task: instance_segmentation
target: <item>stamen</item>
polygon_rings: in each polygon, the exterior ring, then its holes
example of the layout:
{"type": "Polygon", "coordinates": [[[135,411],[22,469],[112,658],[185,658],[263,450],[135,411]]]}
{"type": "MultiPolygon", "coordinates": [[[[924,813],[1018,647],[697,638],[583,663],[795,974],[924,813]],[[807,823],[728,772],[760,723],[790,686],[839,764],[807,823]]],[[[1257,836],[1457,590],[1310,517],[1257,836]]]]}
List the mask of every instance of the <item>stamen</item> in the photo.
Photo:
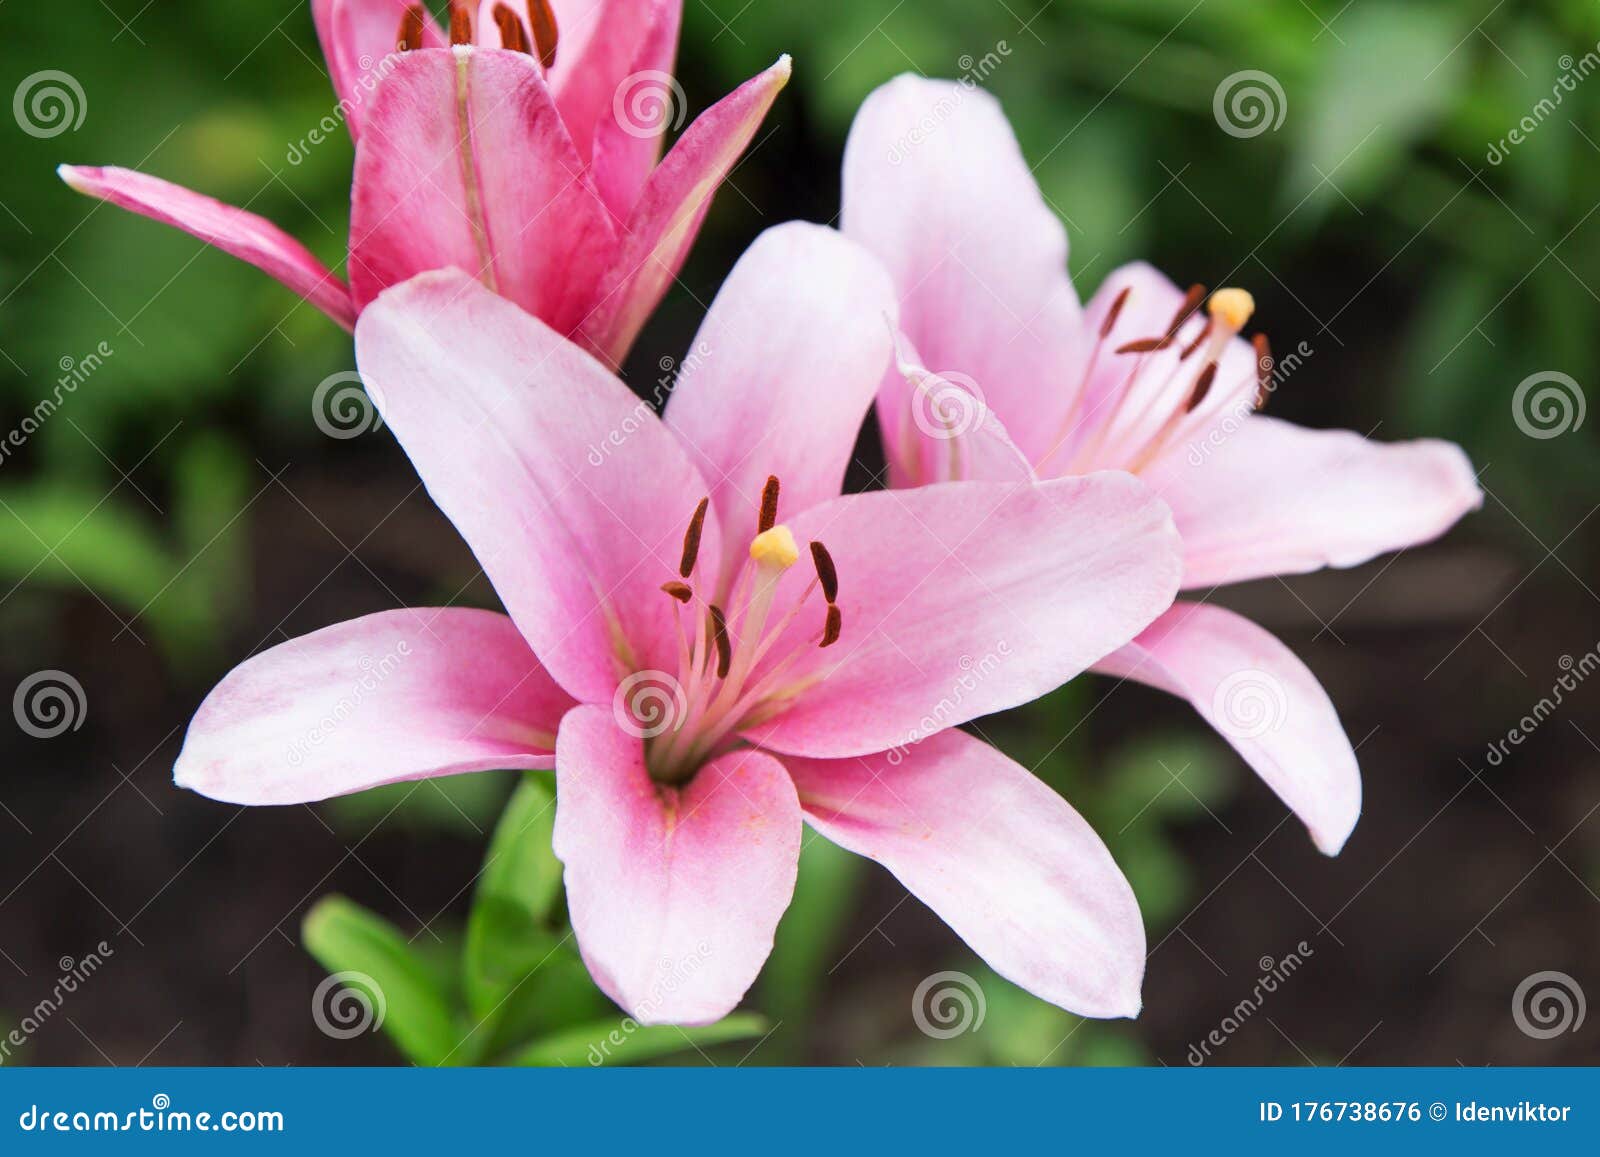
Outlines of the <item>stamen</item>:
{"type": "Polygon", "coordinates": [[[831,604],[837,600],[838,588],[837,570],[829,552],[821,541],[810,541],[810,548],[819,582],[826,601],[831,604]]]}
{"type": "Polygon", "coordinates": [[[492,13],[499,30],[503,47],[512,51],[532,55],[532,50],[527,41],[525,29],[521,21],[510,8],[503,4],[496,4],[492,13]]]}
{"type": "Polygon", "coordinates": [[[719,606],[713,604],[709,606],[714,644],[717,654],[717,677],[726,679],[731,665],[732,654],[724,612],[719,606]]]}
{"type": "Polygon", "coordinates": [[[767,479],[763,492],[758,523],[758,533],[763,533],[772,529],[776,523],[780,486],[778,478],[774,475],[767,479]]]}
{"type": "Polygon", "coordinates": [[[1126,343],[1115,350],[1117,355],[1132,353],[1143,354],[1163,350],[1171,344],[1171,338],[1164,336],[1159,338],[1140,339],[1126,343]]]}
{"type": "Polygon", "coordinates": [[[1212,319],[1207,317],[1202,328],[1195,337],[1180,353],[1180,361],[1186,361],[1206,339],[1210,333],[1213,325],[1212,319]]]}
{"type": "Polygon", "coordinates": [[[661,590],[679,602],[685,604],[689,603],[693,597],[692,588],[686,583],[673,580],[661,585],[661,590]]]}
{"type": "Polygon", "coordinates": [[[398,47],[401,52],[422,49],[424,42],[425,22],[428,16],[422,4],[412,4],[403,14],[398,36],[398,47]]]}
{"type": "Polygon", "coordinates": [[[691,576],[696,562],[703,532],[704,523],[709,504],[709,497],[701,500],[691,520],[685,536],[679,571],[681,577],[686,580],[691,576]]]}
{"type": "Polygon", "coordinates": [[[838,606],[830,602],[828,606],[823,635],[819,647],[824,648],[829,647],[839,639],[842,628],[842,614],[838,606]]]}
{"type": "Polygon", "coordinates": [[[548,0],[530,0],[529,5],[530,25],[540,61],[543,68],[547,70],[554,66],[556,61],[559,33],[554,13],[548,0]]]}
{"type": "Polygon", "coordinates": [[[1210,316],[1233,333],[1238,333],[1253,315],[1255,304],[1252,295],[1245,289],[1230,287],[1217,290],[1211,297],[1208,306],[1210,316]]]}
{"type": "Polygon", "coordinates": [[[1258,387],[1253,409],[1258,411],[1264,408],[1272,389],[1272,377],[1275,364],[1273,360],[1268,339],[1265,334],[1257,333],[1251,338],[1256,357],[1258,378],[1258,387]]]}
{"type": "Polygon", "coordinates": [[[450,41],[452,46],[473,45],[472,18],[465,0],[450,0],[450,41]]]}
{"type": "Polygon", "coordinates": [[[1131,292],[1131,286],[1125,286],[1114,299],[1100,330],[1101,339],[1108,338],[1115,326],[1131,292]]]}
{"type": "Polygon", "coordinates": [[[1217,373],[1217,364],[1214,360],[1207,363],[1197,378],[1194,389],[1185,407],[1185,413],[1192,413],[1204,400],[1211,388],[1217,373]]]}
{"type": "Polygon", "coordinates": [[[1189,288],[1183,301],[1168,328],[1166,336],[1169,340],[1175,337],[1178,331],[1199,306],[1206,296],[1206,290],[1203,285],[1196,283],[1189,288]]]}

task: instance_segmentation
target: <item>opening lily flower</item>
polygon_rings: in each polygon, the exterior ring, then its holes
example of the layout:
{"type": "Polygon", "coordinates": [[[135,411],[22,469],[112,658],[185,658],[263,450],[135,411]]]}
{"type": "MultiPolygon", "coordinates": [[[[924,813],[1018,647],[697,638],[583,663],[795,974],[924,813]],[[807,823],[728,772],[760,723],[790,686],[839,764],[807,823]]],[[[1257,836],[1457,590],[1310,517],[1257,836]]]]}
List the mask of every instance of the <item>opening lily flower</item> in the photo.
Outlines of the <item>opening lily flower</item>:
{"type": "Polygon", "coordinates": [[[219,799],[258,804],[309,801],[386,782],[495,767],[556,765],[556,844],[579,948],[600,987],[643,1022],[712,1022],[734,1007],[760,970],[793,888],[803,825],[888,867],[999,972],[1052,1002],[1089,1016],[1134,1015],[1145,961],[1143,927],[1129,885],[1084,819],[1026,770],[955,726],[1044,694],[1131,639],[1170,604],[1180,575],[1179,543],[1165,506],[1128,474],[1109,473],[1042,483],[972,482],[840,496],[855,438],[889,362],[893,288],[872,256],[828,228],[797,223],[768,230],[740,260],[710,309],[661,419],[584,350],[459,272],[430,273],[381,295],[356,327],[357,361],[379,407],[437,503],[467,539],[510,615],[461,610],[389,611],[274,647],[230,673],[197,712],[175,771],[178,783],[219,799]]]}
{"type": "Polygon", "coordinates": [[[313,13],[343,119],[356,143],[347,285],[297,241],[263,218],[148,175],[120,168],[61,166],[61,176],[71,187],[190,233],[270,274],[348,329],[381,291],[423,271],[454,267],[468,272],[612,364],[619,364],[686,257],[715,193],[749,143],[791,71],[787,56],[737,89],[692,122],[664,159],[659,156],[665,125],[684,118],[683,93],[672,76],[682,0],[452,0],[448,35],[415,0],[313,0],[313,13]]]}
{"type": "MultiPolygon", "coordinates": [[[[842,230],[881,257],[900,290],[900,352],[876,403],[895,486],[916,486],[953,478],[1058,478],[1106,468],[1133,471],[1170,504],[1183,541],[1185,590],[1361,563],[1377,554],[1432,540],[1483,500],[1471,466],[1459,448],[1433,439],[1383,445],[1350,432],[1305,429],[1258,413],[1282,380],[1265,336],[1240,337],[1255,309],[1250,293],[1238,288],[1181,290],[1146,264],[1114,270],[1085,309],[1067,276],[1067,234],[1036,185],[997,101],[974,86],[905,76],[872,93],[856,117],[844,156],[842,230]]],[[[1200,602],[1178,602],[1134,642],[1096,667],[1187,698],[1306,824],[1320,849],[1337,854],[1360,816],[1361,788],[1356,758],[1329,698],[1306,666],[1275,638],[1240,615],[1200,602]]]]}

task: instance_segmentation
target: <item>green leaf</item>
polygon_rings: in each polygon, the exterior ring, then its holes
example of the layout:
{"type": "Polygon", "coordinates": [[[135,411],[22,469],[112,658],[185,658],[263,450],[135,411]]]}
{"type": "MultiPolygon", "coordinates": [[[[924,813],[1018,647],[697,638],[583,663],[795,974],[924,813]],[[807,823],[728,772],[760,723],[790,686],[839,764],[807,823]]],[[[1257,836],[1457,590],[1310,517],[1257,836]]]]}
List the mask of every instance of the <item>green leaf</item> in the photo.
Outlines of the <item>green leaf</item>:
{"type": "Polygon", "coordinates": [[[466,1062],[460,1050],[462,1035],[454,1024],[447,982],[416,953],[398,930],[380,917],[343,897],[331,896],[319,901],[305,917],[302,932],[306,949],[333,975],[349,974],[346,985],[364,992],[383,1028],[404,1055],[415,1064],[432,1066],[466,1062]]]}
{"type": "Polygon", "coordinates": [[[812,1022],[811,1011],[818,991],[838,956],[838,938],[854,907],[858,885],[867,861],[819,837],[811,836],[802,848],[794,897],[777,930],[774,947],[761,977],[762,1005],[773,1014],[779,1025],[763,1054],[779,1051],[791,1054],[803,1048],[805,1032],[812,1022]]]}
{"type": "Polygon", "coordinates": [[[767,1021],[758,1014],[740,1012],[711,1025],[691,1027],[668,1025],[642,1026],[629,1019],[609,1019],[578,1026],[527,1045],[507,1059],[507,1064],[532,1067],[571,1066],[633,1065],[690,1049],[699,1049],[738,1040],[759,1037],[767,1031],[767,1021]]]}

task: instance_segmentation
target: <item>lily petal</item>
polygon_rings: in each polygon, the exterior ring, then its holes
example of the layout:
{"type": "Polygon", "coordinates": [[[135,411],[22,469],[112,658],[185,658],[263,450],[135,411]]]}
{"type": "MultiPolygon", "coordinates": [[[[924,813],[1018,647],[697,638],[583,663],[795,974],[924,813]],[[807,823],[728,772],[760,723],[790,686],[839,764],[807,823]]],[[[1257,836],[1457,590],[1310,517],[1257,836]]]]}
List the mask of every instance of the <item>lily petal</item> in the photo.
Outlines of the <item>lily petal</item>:
{"type": "Polygon", "coordinates": [[[1031,461],[1040,457],[1071,400],[1063,380],[1081,310],[1066,270],[1068,241],[1063,226],[1044,200],[996,99],[977,87],[905,75],[877,89],[864,102],[850,131],[844,158],[842,230],[882,257],[902,295],[902,326],[933,372],[969,375],[1031,461]]]}
{"type": "Polygon", "coordinates": [[[232,671],[206,698],[192,721],[175,768],[175,783],[215,799],[247,805],[306,803],[390,783],[485,770],[552,767],[557,724],[573,702],[548,676],[508,617],[486,611],[448,608],[390,610],[329,627],[261,652],[232,671]]]}
{"type": "Polygon", "coordinates": [[[1319,849],[1330,856],[1339,853],[1360,816],[1362,791],[1356,757],[1328,695],[1305,665],[1275,637],[1245,618],[1223,608],[1180,602],[1125,648],[1095,666],[1097,671],[1132,679],[1189,700],[1205,720],[1218,731],[1306,825],[1319,849]]]}
{"type": "Polygon", "coordinates": [[[353,327],[356,313],[348,287],[301,244],[264,218],[155,177],[122,168],[61,165],[57,170],[63,181],[78,192],[110,202],[122,208],[182,230],[262,270],[348,329],[353,327]]]}
{"type": "Polygon", "coordinates": [[[1185,545],[1185,588],[1194,588],[1362,563],[1380,554],[1434,540],[1484,500],[1471,465],[1459,446],[1432,439],[1384,444],[1348,431],[1310,430],[1273,418],[1253,414],[1211,438],[1172,451],[1144,476],[1171,506],[1185,545]]]}
{"type": "Polygon", "coordinates": [[[680,137],[645,183],[623,233],[616,261],[606,275],[604,294],[583,327],[588,344],[614,365],[619,364],[682,265],[718,188],[741,157],[791,73],[790,59],[785,56],[701,114],[680,137]]]}
{"type": "MultiPolygon", "coordinates": [[[[334,88],[353,140],[359,140],[361,129],[379,83],[390,66],[384,62],[398,51],[400,30],[409,9],[420,6],[413,0],[313,0],[313,17],[334,88]]],[[[448,39],[424,8],[421,24],[424,48],[445,47],[448,39]]]]}
{"type": "Polygon", "coordinates": [[[563,719],[557,741],[558,772],[554,851],[562,861],[572,923],[584,960],[597,984],[641,1023],[701,1024],[718,1020],[738,1004],[772,949],[774,930],[794,891],[802,819],[794,788],[782,766],[770,756],[747,748],[709,761],[683,789],[662,787],[648,778],[640,740],[620,730],[608,707],[582,706],[563,719]]]}
{"type": "MultiPolygon", "coordinates": [[[[1164,504],[1129,474],[1110,473],[1031,484],[966,482],[844,496],[788,520],[796,539],[824,541],[836,565],[844,633],[827,650],[816,647],[822,607],[796,619],[772,650],[772,662],[795,650],[807,656],[789,672],[797,697],[785,713],[749,729],[750,738],[777,751],[828,758],[866,754],[913,742],[945,728],[1029,701],[1059,686],[1135,636],[1170,605],[1181,571],[1179,541],[1164,504]]],[[[774,605],[797,602],[811,580],[810,567],[795,566],[781,579],[774,605]]]]}
{"type": "Polygon", "coordinates": [[[350,273],[355,300],[362,309],[384,289],[423,271],[452,267],[465,270],[561,332],[572,333],[589,312],[598,280],[615,252],[615,232],[562,123],[536,61],[524,54],[459,47],[442,52],[420,51],[404,54],[384,79],[356,157],[352,202],[350,273]]]}
{"type": "MultiPolygon", "coordinates": [[[[543,323],[457,271],[426,274],[387,292],[363,313],[356,332],[357,362],[373,398],[434,499],[466,539],[514,619],[553,676],[578,700],[610,701],[621,671],[676,668],[677,643],[671,601],[658,587],[677,575],[685,529],[708,487],[652,410],[590,356],[543,323]]],[[[710,560],[721,556],[715,512],[706,519],[702,550],[710,560]]]]}
{"type": "Polygon", "coordinates": [[[713,487],[712,498],[721,516],[725,549],[735,558],[755,534],[763,487],[770,474],[781,479],[783,512],[803,510],[838,495],[862,423],[890,355],[890,323],[896,308],[894,290],[878,262],[862,248],[824,226],[792,221],[763,232],[739,260],[718,293],[679,372],[664,418],[713,487]]]}
{"type": "Polygon", "coordinates": [[[901,751],[831,762],[787,757],[807,823],[831,841],[884,865],[1002,976],[1058,1006],[1088,1017],[1133,1017],[1139,1012],[1146,940],[1138,905],[1129,883],[1089,824],[1062,798],[1025,769],[982,741],[951,729],[901,751]]]}

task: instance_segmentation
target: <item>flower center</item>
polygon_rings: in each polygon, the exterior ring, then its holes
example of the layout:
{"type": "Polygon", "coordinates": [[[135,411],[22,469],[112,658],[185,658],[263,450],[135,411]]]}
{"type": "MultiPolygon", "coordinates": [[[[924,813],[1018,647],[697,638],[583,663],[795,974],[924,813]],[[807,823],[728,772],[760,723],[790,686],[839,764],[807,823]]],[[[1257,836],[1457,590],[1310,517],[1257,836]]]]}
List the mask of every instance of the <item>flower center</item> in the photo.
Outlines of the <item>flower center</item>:
{"type": "MultiPolygon", "coordinates": [[[[489,12],[499,35],[500,46],[508,50],[536,56],[545,70],[555,65],[559,33],[554,13],[548,0],[528,0],[525,18],[506,3],[495,3],[489,12]]],[[[397,37],[397,46],[400,51],[419,49],[425,45],[425,28],[430,17],[422,3],[412,3],[403,14],[397,37]]],[[[473,45],[475,41],[470,0],[450,0],[450,43],[454,46],[473,45]]]]}
{"type": "MultiPolygon", "coordinates": [[[[686,783],[703,763],[737,743],[737,732],[776,716],[821,675],[792,670],[813,647],[826,648],[838,641],[842,627],[836,568],[827,549],[819,540],[808,543],[815,577],[787,607],[775,606],[780,580],[802,555],[790,528],[777,522],[779,479],[770,476],[764,489],[757,533],[751,541],[747,557],[733,577],[724,603],[708,601],[693,583],[709,499],[702,499],[689,522],[678,576],[660,588],[673,600],[678,640],[677,670],[665,690],[653,687],[650,699],[636,702],[619,689],[619,708],[641,717],[646,706],[655,725],[644,732],[646,763],[652,777],[665,785],[686,783]],[[790,637],[786,652],[775,652],[790,627],[819,590],[824,603],[821,631],[808,637],[790,637]]],[[[622,684],[632,692],[639,674],[622,684]]]]}

